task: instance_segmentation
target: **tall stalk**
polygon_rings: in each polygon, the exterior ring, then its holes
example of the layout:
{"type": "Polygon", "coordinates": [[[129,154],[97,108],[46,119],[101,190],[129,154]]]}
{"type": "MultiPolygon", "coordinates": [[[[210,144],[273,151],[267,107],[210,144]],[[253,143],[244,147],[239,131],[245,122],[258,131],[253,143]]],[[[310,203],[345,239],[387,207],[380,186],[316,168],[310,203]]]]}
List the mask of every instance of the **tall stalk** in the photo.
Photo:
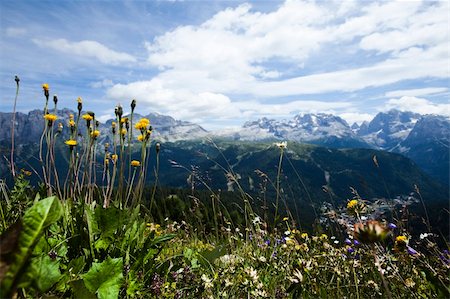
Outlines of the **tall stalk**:
{"type": "Polygon", "coordinates": [[[19,90],[19,84],[20,80],[18,76],[15,76],[16,88],[16,93],[14,102],[12,119],[11,136],[11,157],[10,155],[11,170],[13,178],[15,178],[15,165],[14,160],[15,140],[15,136],[16,108],[19,90]]]}
{"type": "Polygon", "coordinates": [[[279,197],[280,199],[280,185],[281,169],[284,151],[284,150],[286,146],[284,143],[277,144],[277,145],[280,149],[280,154],[277,172],[276,187],[276,194],[275,211],[274,224],[276,227],[276,223],[278,219],[279,197]]]}

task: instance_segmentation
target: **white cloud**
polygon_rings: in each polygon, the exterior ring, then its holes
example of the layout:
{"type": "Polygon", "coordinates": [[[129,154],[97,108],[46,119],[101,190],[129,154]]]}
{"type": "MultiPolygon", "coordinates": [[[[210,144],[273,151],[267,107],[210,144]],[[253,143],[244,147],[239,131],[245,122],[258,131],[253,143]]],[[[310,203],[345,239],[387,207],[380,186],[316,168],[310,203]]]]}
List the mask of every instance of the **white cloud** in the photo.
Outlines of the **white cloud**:
{"type": "MultiPolygon", "coordinates": [[[[339,92],[355,92],[362,89],[379,87],[407,80],[426,78],[448,79],[448,28],[447,3],[441,2],[399,1],[379,2],[367,4],[354,1],[315,2],[290,0],[282,4],[274,11],[265,13],[254,11],[249,3],[223,10],[200,25],[192,26],[180,26],[145,43],[148,53],[147,63],[161,71],[153,79],[124,85],[114,85],[107,94],[114,99],[135,98],[144,102],[153,109],[185,119],[210,118],[226,119],[231,118],[269,116],[289,116],[297,112],[336,112],[351,123],[369,120],[372,115],[355,111],[355,107],[347,102],[333,103],[317,101],[293,101],[281,104],[272,103],[278,97],[339,92]],[[338,57],[326,58],[330,62],[316,72],[311,60],[318,52],[332,49],[345,49],[345,55],[350,56],[356,63],[333,64],[341,58],[338,51],[330,51],[338,57]],[[244,101],[236,95],[245,95],[253,100],[244,101]]],[[[437,89],[425,88],[404,95],[421,95],[433,93],[437,89]]],[[[422,108],[431,107],[433,103],[429,102],[422,108]]],[[[390,96],[401,95],[391,91],[390,96]]],[[[395,101],[390,100],[389,105],[395,105],[395,101]]]]}
{"type": "Polygon", "coordinates": [[[93,88],[99,88],[110,87],[114,85],[113,81],[109,79],[103,79],[103,80],[90,83],[90,86],[93,88]]]}
{"type": "Polygon", "coordinates": [[[401,111],[410,111],[422,114],[435,114],[444,115],[450,117],[450,104],[442,104],[434,103],[426,99],[408,96],[404,96],[397,99],[392,99],[388,100],[384,108],[388,110],[391,109],[397,109],[401,111]]]}
{"type": "Polygon", "coordinates": [[[27,32],[28,31],[24,28],[16,27],[9,27],[5,29],[5,31],[6,35],[10,37],[16,37],[25,35],[27,32]]]}
{"type": "Polygon", "coordinates": [[[449,89],[446,87],[431,87],[427,88],[413,89],[399,90],[391,91],[386,93],[385,96],[390,98],[394,97],[411,96],[416,96],[416,97],[420,96],[429,95],[447,92],[449,89]]]}
{"type": "Polygon", "coordinates": [[[95,58],[102,63],[107,64],[116,65],[122,63],[133,63],[137,61],[134,57],[126,53],[120,52],[115,51],[110,49],[97,41],[85,40],[77,42],[72,42],[65,39],[33,39],[33,42],[37,45],[44,48],[48,48],[68,54],[73,55],[91,58],[95,58]]]}
{"type": "Polygon", "coordinates": [[[219,122],[223,120],[250,119],[259,117],[262,115],[272,117],[288,117],[300,112],[308,112],[312,113],[325,112],[333,113],[338,110],[343,110],[351,108],[352,104],[348,102],[330,102],[307,100],[297,100],[279,104],[273,103],[262,103],[256,100],[247,100],[233,101],[227,96],[221,93],[203,92],[195,93],[189,90],[173,89],[165,88],[163,81],[158,79],[154,79],[150,81],[141,81],[128,84],[117,84],[108,90],[107,97],[115,101],[134,98],[138,100],[137,105],[137,112],[143,114],[153,111],[170,115],[178,119],[189,120],[199,122],[206,125],[215,125],[211,122],[219,122]]]}

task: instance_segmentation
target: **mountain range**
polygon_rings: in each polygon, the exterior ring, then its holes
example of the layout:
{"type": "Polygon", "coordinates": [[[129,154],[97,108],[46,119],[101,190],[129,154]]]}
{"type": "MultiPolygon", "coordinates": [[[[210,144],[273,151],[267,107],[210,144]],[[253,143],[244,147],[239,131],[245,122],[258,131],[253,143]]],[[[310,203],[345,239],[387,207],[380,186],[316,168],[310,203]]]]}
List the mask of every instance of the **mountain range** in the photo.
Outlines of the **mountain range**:
{"type": "MultiPolygon", "coordinates": [[[[177,120],[169,116],[153,113],[145,116],[134,114],[134,122],[143,117],[150,119],[153,127],[153,138],[160,141],[169,142],[200,139],[207,137],[232,141],[292,141],[313,144],[330,148],[362,148],[382,150],[395,153],[399,153],[411,159],[427,173],[445,184],[449,185],[449,154],[450,120],[446,117],[438,115],[421,115],[416,113],[391,110],[387,112],[380,112],[369,122],[364,122],[360,125],[356,124],[350,125],[343,119],[338,116],[323,113],[313,114],[299,114],[288,120],[279,120],[264,118],[244,123],[242,127],[237,129],[216,131],[207,131],[199,125],[190,122],[177,120]]],[[[44,123],[41,110],[34,110],[26,114],[17,112],[16,119],[15,136],[17,145],[38,142],[41,135],[44,123]]],[[[11,113],[0,113],[0,144],[7,145],[11,138],[11,113]]],[[[99,125],[100,135],[99,143],[111,142],[110,137],[112,119],[99,125]]],[[[62,109],[57,112],[59,119],[63,124],[67,124],[69,114],[75,113],[68,109],[62,109]]],[[[81,122],[80,133],[85,129],[84,122],[81,122]]],[[[62,134],[68,136],[68,130],[64,130],[62,134]]]]}

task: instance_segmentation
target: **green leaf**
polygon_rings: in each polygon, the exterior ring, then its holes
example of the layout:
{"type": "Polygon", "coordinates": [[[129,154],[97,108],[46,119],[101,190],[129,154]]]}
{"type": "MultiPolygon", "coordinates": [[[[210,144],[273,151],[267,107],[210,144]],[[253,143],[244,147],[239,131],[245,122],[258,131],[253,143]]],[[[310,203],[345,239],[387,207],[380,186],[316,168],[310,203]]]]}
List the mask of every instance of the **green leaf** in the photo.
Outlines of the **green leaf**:
{"type": "Polygon", "coordinates": [[[45,292],[51,288],[55,284],[60,280],[61,274],[59,268],[59,264],[60,264],[58,260],[53,260],[47,255],[42,255],[32,259],[31,267],[33,268],[32,272],[33,272],[36,285],[40,291],[45,292]]]}
{"type": "Polygon", "coordinates": [[[92,292],[97,294],[100,299],[105,298],[118,298],[119,291],[122,284],[123,278],[123,262],[122,258],[113,258],[108,257],[106,260],[101,263],[94,263],[88,272],[82,276],[84,283],[88,290],[92,292]]]}
{"type": "Polygon", "coordinates": [[[62,214],[62,207],[60,201],[55,197],[49,197],[36,203],[29,209],[25,213],[23,217],[23,228],[20,234],[18,248],[14,258],[14,262],[8,270],[1,284],[1,290],[2,296],[11,297],[13,291],[22,274],[25,265],[26,265],[33,250],[43,233],[45,228],[59,220],[62,214]]]}
{"type": "Polygon", "coordinates": [[[78,280],[70,282],[70,285],[74,293],[74,298],[92,299],[96,299],[96,296],[88,290],[83,282],[83,280],[78,280]]]}

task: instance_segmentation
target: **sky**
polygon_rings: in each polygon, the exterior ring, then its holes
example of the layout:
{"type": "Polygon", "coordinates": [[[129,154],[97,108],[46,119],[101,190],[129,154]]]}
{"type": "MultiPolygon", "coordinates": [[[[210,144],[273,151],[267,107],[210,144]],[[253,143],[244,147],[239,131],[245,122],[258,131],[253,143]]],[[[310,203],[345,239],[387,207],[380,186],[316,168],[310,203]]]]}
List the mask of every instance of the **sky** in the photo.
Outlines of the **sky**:
{"type": "Polygon", "coordinates": [[[81,96],[85,109],[95,111],[100,120],[113,118],[115,105],[121,104],[127,112],[132,98],[137,100],[136,111],[143,115],[154,112],[197,123],[210,130],[240,126],[246,121],[261,118],[288,119],[300,113],[331,113],[342,117],[350,124],[370,119],[379,112],[392,109],[450,116],[449,91],[449,30],[450,26],[449,1],[343,1],[339,0],[303,1],[181,1],[173,0],[157,1],[119,1],[1,0],[0,5],[0,81],[1,95],[0,111],[12,112],[16,88],[14,75],[21,78],[17,110],[23,112],[43,108],[44,100],[41,84],[50,84],[50,94],[58,94],[59,106],[76,110],[76,99],[81,96]]]}

